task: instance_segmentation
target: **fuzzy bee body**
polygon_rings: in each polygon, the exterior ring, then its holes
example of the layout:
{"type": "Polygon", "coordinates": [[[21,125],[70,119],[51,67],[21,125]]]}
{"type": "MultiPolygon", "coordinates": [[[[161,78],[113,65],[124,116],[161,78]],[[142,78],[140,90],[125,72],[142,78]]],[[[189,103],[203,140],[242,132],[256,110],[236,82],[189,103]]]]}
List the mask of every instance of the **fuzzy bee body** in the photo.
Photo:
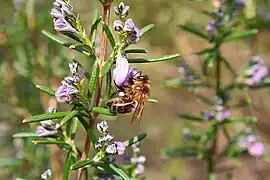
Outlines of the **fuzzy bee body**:
{"type": "Polygon", "coordinates": [[[148,76],[144,74],[140,71],[136,69],[131,69],[129,72],[128,77],[126,81],[123,85],[119,86],[117,86],[118,98],[114,98],[110,100],[107,104],[107,106],[111,111],[122,114],[133,112],[134,112],[132,119],[133,122],[136,119],[141,119],[142,113],[143,115],[144,105],[144,100],[148,98],[150,89],[149,80],[148,76]]]}

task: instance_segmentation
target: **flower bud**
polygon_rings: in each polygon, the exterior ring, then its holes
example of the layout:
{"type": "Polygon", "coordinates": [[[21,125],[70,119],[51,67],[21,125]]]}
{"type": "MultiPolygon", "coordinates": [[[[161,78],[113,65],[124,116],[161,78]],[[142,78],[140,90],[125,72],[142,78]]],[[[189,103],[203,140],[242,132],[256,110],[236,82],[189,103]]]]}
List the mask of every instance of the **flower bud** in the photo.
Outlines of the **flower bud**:
{"type": "Polygon", "coordinates": [[[128,14],[129,6],[125,6],[123,2],[121,2],[118,7],[116,6],[113,8],[116,15],[120,17],[121,18],[125,18],[128,14]]]}
{"type": "Polygon", "coordinates": [[[100,133],[104,134],[103,133],[107,132],[108,128],[108,124],[105,120],[99,123],[97,123],[97,129],[100,133]]]}
{"type": "Polygon", "coordinates": [[[116,22],[115,20],[113,26],[115,31],[120,32],[123,30],[123,25],[121,21],[120,20],[116,20],[116,22]]]}

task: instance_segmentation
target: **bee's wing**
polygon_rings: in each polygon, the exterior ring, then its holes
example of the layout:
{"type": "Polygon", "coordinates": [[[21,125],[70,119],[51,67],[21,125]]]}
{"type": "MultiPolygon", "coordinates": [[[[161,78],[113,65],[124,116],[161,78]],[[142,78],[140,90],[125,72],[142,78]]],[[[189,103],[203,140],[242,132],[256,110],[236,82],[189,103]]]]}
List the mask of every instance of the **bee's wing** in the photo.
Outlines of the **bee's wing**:
{"type": "Polygon", "coordinates": [[[144,99],[143,94],[141,94],[138,102],[137,103],[136,107],[131,120],[131,123],[138,119],[140,121],[142,117],[144,109],[144,99]]]}

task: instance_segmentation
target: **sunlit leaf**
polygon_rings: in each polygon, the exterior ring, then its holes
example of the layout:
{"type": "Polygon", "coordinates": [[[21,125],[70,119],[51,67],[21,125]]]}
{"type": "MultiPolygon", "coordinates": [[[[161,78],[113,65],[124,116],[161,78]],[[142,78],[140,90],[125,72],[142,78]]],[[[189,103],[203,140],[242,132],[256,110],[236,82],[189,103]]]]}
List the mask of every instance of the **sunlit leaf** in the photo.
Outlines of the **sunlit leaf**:
{"type": "Polygon", "coordinates": [[[27,118],[23,120],[23,123],[30,123],[42,121],[52,119],[57,119],[64,118],[65,116],[69,114],[69,112],[57,112],[55,113],[47,113],[39,115],[32,116],[27,118]]]}
{"type": "Polygon", "coordinates": [[[96,34],[97,28],[101,20],[101,17],[96,17],[98,16],[98,12],[97,10],[92,13],[94,13],[93,16],[93,22],[91,28],[90,34],[89,37],[91,41],[92,46],[95,46],[96,36],[96,34]]]}
{"type": "Polygon", "coordinates": [[[158,62],[172,60],[180,57],[182,55],[178,54],[171,54],[173,55],[169,55],[157,58],[153,58],[145,59],[147,58],[142,58],[128,59],[128,62],[131,63],[147,63],[158,62]]]}
{"type": "Polygon", "coordinates": [[[112,48],[116,47],[115,46],[115,41],[111,31],[108,26],[104,23],[103,24],[103,29],[110,43],[112,48]]]}
{"type": "Polygon", "coordinates": [[[91,112],[94,112],[100,114],[111,116],[115,116],[116,114],[110,111],[109,109],[101,107],[95,107],[93,108],[92,108],[91,112]]]}
{"type": "Polygon", "coordinates": [[[96,86],[96,82],[98,77],[97,74],[98,76],[98,61],[96,60],[92,68],[91,76],[89,81],[88,88],[88,98],[91,98],[94,92],[96,86]]]}
{"type": "Polygon", "coordinates": [[[99,77],[103,77],[110,71],[112,66],[114,63],[114,59],[113,58],[109,58],[105,63],[102,68],[100,72],[100,73],[99,77]]]}
{"type": "Polygon", "coordinates": [[[52,96],[55,96],[55,91],[53,89],[40,85],[36,85],[36,89],[37,88],[46,93],[52,96]]]}
{"type": "Polygon", "coordinates": [[[48,144],[63,145],[68,146],[70,145],[65,142],[61,140],[49,140],[43,139],[45,140],[34,140],[31,142],[35,145],[40,144],[48,144]]]}
{"type": "Polygon", "coordinates": [[[110,170],[112,170],[118,175],[121,177],[123,178],[121,179],[127,180],[131,180],[131,178],[129,178],[129,177],[121,168],[116,165],[112,163],[109,163],[108,167],[112,169],[110,170]]]}
{"type": "Polygon", "coordinates": [[[224,124],[239,123],[243,122],[244,123],[252,123],[257,122],[257,119],[255,117],[249,116],[244,116],[242,117],[234,117],[226,118],[223,122],[224,124]]]}
{"type": "Polygon", "coordinates": [[[138,142],[142,141],[142,140],[148,135],[144,133],[142,134],[141,134],[132,138],[128,140],[124,141],[124,145],[127,147],[138,142]]]}
{"type": "Polygon", "coordinates": [[[73,49],[84,54],[84,55],[88,56],[88,57],[93,55],[92,52],[90,52],[84,48],[76,46],[74,48],[74,44],[70,43],[63,39],[47,31],[43,30],[42,33],[46,36],[50,38],[52,40],[64,46],[69,48],[72,47],[72,49],[73,49]]]}
{"type": "Polygon", "coordinates": [[[254,29],[252,30],[247,30],[243,32],[237,33],[232,34],[223,39],[223,42],[227,42],[234,41],[242,39],[249,38],[253,36],[258,33],[258,30],[254,29]]]}
{"type": "Polygon", "coordinates": [[[202,38],[207,40],[208,42],[208,36],[201,31],[202,28],[197,27],[196,25],[191,23],[189,23],[185,24],[179,25],[180,28],[185,31],[189,32],[202,38]]]}
{"type": "Polygon", "coordinates": [[[78,116],[80,117],[77,117],[82,125],[86,131],[88,135],[88,137],[90,140],[93,146],[96,144],[96,138],[92,130],[89,125],[89,123],[88,123],[83,119],[85,118],[78,116]]]}
{"type": "Polygon", "coordinates": [[[19,133],[13,134],[13,138],[38,138],[41,137],[37,135],[36,132],[21,132],[19,133]]]}
{"type": "Polygon", "coordinates": [[[92,160],[86,159],[87,160],[82,160],[78,161],[75,163],[71,165],[71,169],[74,170],[88,166],[91,166],[94,162],[92,160]]]}
{"type": "Polygon", "coordinates": [[[164,86],[171,87],[208,87],[209,85],[205,83],[201,82],[191,82],[183,79],[177,78],[173,79],[171,79],[164,82],[164,86]]]}
{"type": "Polygon", "coordinates": [[[146,26],[141,29],[141,38],[143,36],[151,30],[153,29],[154,25],[155,24],[150,24],[146,26]]]}
{"type": "Polygon", "coordinates": [[[79,110],[74,110],[70,112],[61,120],[60,126],[61,125],[62,126],[67,122],[77,115],[79,112],[79,110]]]}

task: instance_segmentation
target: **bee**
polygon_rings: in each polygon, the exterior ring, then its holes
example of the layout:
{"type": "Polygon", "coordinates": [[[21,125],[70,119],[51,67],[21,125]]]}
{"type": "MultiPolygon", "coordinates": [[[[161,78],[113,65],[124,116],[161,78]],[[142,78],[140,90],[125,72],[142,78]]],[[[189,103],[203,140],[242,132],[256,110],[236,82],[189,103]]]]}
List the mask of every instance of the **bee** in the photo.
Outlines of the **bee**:
{"type": "Polygon", "coordinates": [[[119,97],[111,99],[108,103],[107,101],[107,107],[112,111],[116,113],[124,114],[132,112],[134,112],[132,118],[131,122],[135,121],[137,119],[141,120],[143,114],[144,108],[144,100],[148,98],[150,90],[149,79],[147,75],[143,74],[141,70],[135,69],[131,69],[128,74],[127,80],[120,86],[116,86],[117,92],[119,97]]]}

